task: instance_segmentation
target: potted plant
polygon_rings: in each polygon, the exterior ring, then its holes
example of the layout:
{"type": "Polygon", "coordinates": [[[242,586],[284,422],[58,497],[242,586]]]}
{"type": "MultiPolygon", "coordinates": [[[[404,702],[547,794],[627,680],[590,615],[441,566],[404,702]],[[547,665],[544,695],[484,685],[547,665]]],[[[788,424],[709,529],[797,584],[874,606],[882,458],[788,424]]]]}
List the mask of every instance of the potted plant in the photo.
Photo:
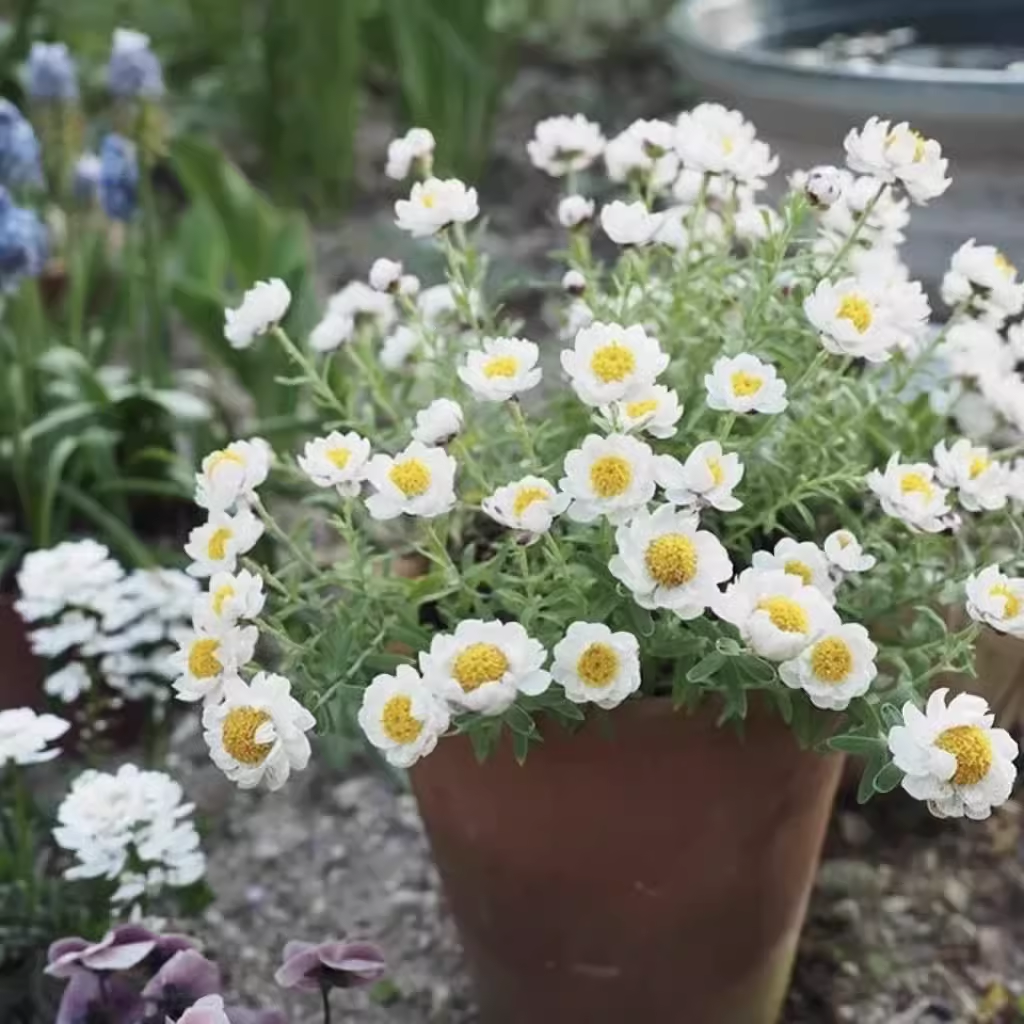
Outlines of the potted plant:
{"type": "Polygon", "coordinates": [[[398,227],[439,244],[447,260],[447,283],[427,290],[387,259],[335,298],[308,340],[281,329],[289,295],[280,281],[258,283],[226,317],[227,336],[285,350],[322,421],[320,436],[268,463],[266,450],[242,440],[203,459],[195,498],[209,518],[189,539],[190,572],[210,581],[181,654],[180,697],[199,702],[211,757],[239,786],[279,788],[310,759],[309,731],[346,728],[354,712],[368,740],[392,765],[409,770],[488,1022],[671,1020],[768,1024],[782,1002],[843,753],[863,758],[862,799],[901,786],[940,816],[985,817],[1011,794],[1017,746],[977,697],[930,690],[939,673],[968,670],[981,631],[1024,634],[1023,556],[1013,510],[1022,502],[1022,470],[1004,453],[953,437],[947,407],[919,383],[938,353],[952,358],[952,327],[1018,308],[1024,296],[1015,272],[994,249],[972,256],[946,327],[930,328],[926,295],[900,272],[899,245],[910,205],[935,200],[949,184],[939,143],[875,118],[846,137],[849,171],[821,167],[798,177],[777,210],[759,199],[776,160],[740,113],[705,104],[672,123],[639,121],[611,141],[581,116],[542,122],[528,148],[534,164],[567,184],[557,215],[568,231],[561,342],[525,340],[522,325],[487,300],[486,259],[466,228],[479,214],[475,190],[430,176],[431,138],[415,132],[393,143],[388,169],[422,178],[396,206],[398,227]],[[630,194],[596,209],[579,184],[602,154],[610,177],[630,194]],[[302,502],[269,509],[259,493],[267,474],[311,484],[302,502]],[[263,531],[279,540],[273,563],[250,555],[263,531]],[[607,264],[591,256],[595,220],[612,248],[607,264]],[[261,670],[247,661],[253,624],[263,637],[261,670]],[[943,610],[966,605],[967,621],[950,629],[943,610]]]}

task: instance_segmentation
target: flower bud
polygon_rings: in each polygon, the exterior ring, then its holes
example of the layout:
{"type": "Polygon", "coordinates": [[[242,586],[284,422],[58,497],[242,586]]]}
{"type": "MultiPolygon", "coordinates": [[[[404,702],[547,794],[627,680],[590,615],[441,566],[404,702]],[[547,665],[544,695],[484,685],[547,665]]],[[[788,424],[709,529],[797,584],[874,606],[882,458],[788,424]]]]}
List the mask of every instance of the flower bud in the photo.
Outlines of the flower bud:
{"type": "Polygon", "coordinates": [[[842,180],[839,170],[832,166],[820,166],[812,169],[808,172],[804,188],[805,194],[812,205],[821,208],[828,208],[838,201],[842,194],[842,180]]]}
{"type": "Polygon", "coordinates": [[[563,290],[571,295],[578,296],[582,295],[586,288],[586,281],[582,273],[576,270],[569,270],[564,275],[561,282],[563,290]]]}
{"type": "Polygon", "coordinates": [[[579,226],[593,218],[595,208],[593,200],[578,194],[574,194],[566,197],[561,200],[558,207],[558,220],[563,227],[571,229],[579,226]]]}

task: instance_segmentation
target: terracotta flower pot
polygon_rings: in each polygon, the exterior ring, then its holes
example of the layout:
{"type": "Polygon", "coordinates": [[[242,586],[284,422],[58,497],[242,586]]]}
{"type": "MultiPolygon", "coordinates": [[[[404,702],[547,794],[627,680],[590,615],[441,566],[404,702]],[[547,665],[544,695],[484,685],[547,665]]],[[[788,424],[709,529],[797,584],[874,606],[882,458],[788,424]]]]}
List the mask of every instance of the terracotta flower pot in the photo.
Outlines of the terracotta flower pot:
{"type": "Polygon", "coordinates": [[[646,699],[617,709],[610,718],[612,733],[591,721],[575,736],[548,722],[542,728],[545,742],[532,748],[525,766],[517,765],[507,745],[481,766],[463,737],[446,739],[411,771],[412,782],[474,977],[485,1022],[493,1024],[616,1024],[631,1020],[665,1024],[771,1024],[783,1003],[842,760],[801,751],[783,723],[765,710],[751,715],[742,740],[732,728],[717,729],[710,708],[692,716],[673,712],[667,700],[646,699]]]}

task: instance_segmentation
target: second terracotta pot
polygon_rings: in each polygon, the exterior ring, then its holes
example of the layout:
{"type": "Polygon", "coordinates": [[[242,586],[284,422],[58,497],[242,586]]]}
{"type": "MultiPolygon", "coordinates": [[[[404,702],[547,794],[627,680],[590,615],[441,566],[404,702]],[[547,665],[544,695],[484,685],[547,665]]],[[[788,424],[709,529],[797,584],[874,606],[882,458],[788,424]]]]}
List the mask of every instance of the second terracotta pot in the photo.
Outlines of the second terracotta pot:
{"type": "Polygon", "coordinates": [[[545,742],[532,748],[525,766],[516,764],[507,746],[479,766],[465,738],[446,739],[412,770],[412,780],[450,904],[475,977],[485,1024],[757,1024],[775,1022],[785,994],[842,760],[801,751],[783,723],[764,710],[747,720],[744,740],[732,728],[716,729],[711,709],[693,716],[673,712],[667,700],[632,701],[610,715],[611,735],[592,722],[574,736],[549,723],[542,728],[545,742]]]}

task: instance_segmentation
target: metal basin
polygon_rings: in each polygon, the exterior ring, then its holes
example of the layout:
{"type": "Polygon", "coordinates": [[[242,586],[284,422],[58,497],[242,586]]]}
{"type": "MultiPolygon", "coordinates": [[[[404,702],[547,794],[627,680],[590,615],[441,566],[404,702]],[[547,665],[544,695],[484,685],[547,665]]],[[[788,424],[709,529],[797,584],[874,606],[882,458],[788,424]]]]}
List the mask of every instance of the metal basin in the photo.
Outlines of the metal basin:
{"type": "Polygon", "coordinates": [[[1007,73],[1006,65],[1024,59],[1024,0],[682,0],[668,21],[680,67],[711,97],[742,109],[780,153],[785,168],[843,161],[842,139],[847,129],[872,114],[910,121],[921,131],[940,140],[950,160],[954,184],[942,199],[914,214],[906,253],[915,273],[933,282],[940,276],[951,251],[969,236],[998,245],[1018,260],[1024,256],[1024,73],[1007,73]],[[810,65],[794,60],[793,50],[813,47],[839,34],[854,36],[906,27],[913,29],[916,43],[887,63],[857,68],[836,62],[810,65]]]}

